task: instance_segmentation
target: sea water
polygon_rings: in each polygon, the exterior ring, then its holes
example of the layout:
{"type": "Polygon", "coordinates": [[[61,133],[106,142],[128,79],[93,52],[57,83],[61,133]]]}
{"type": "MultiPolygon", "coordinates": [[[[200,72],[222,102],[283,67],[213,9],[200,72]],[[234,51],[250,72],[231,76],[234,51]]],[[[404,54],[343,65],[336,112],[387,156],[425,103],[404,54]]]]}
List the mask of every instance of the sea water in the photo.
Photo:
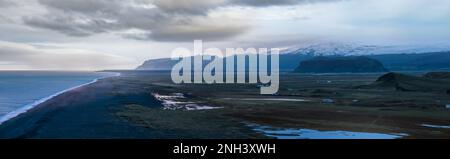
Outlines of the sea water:
{"type": "Polygon", "coordinates": [[[18,115],[51,98],[67,91],[96,81],[97,79],[119,75],[117,73],[99,72],[67,72],[45,71],[0,71],[0,124],[18,115]]]}

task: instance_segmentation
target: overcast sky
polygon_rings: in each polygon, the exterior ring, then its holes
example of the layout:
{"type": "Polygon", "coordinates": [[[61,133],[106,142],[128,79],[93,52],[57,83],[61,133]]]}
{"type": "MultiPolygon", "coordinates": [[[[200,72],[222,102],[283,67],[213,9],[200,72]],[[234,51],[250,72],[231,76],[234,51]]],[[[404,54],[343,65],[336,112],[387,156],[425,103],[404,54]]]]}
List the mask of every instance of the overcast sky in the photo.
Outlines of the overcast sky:
{"type": "Polygon", "coordinates": [[[194,39],[205,40],[205,45],[223,48],[228,47],[277,47],[284,48],[299,45],[313,41],[331,40],[336,41],[348,41],[373,44],[420,43],[442,43],[449,44],[450,34],[450,1],[446,0],[20,0],[0,0],[0,69],[52,69],[75,70],[124,69],[134,68],[145,60],[170,56],[170,52],[177,47],[191,47],[194,39]]]}

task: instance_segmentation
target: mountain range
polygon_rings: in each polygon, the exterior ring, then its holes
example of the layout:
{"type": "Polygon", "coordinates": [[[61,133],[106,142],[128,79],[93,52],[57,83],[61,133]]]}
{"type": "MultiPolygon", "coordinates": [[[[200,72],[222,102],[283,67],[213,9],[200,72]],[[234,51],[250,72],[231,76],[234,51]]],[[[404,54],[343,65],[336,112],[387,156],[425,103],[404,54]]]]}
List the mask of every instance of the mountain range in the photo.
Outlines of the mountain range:
{"type": "MultiPolygon", "coordinates": [[[[299,66],[302,61],[310,60],[316,57],[324,56],[328,57],[351,56],[363,56],[380,61],[386,69],[392,71],[411,71],[444,70],[450,69],[450,51],[444,51],[446,50],[450,50],[440,46],[436,47],[392,46],[360,45],[352,43],[321,43],[317,44],[313,44],[302,47],[293,47],[280,52],[280,71],[294,71],[299,66]]],[[[179,61],[174,61],[169,58],[159,59],[147,60],[140,66],[135,69],[139,70],[171,70],[173,65],[179,61]]]]}

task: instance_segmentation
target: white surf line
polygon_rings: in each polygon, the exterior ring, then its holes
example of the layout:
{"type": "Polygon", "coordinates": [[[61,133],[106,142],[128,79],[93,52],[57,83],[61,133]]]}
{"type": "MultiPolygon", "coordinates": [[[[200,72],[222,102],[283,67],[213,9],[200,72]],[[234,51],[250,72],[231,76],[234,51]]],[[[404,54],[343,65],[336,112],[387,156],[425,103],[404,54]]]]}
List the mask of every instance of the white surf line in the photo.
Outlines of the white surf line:
{"type": "Polygon", "coordinates": [[[450,129],[450,126],[440,125],[425,124],[422,124],[420,125],[424,127],[435,128],[450,129]]]}
{"type": "Polygon", "coordinates": [[[14,111],[8,113],[0,118],[0,125],[7,121],[20,115],[21,114],[25,113],[37,106],[51,99],[69,91],[79,88],[95,83],[99,80],[112,77],[116,77],[121,75],[122,74],[118,73],[116,75],[104,77],[97,78],[90,82],[67,89],[64,90],[56,93],[49,96],[33,102],[33,103],[28,104],[14,111]]]}

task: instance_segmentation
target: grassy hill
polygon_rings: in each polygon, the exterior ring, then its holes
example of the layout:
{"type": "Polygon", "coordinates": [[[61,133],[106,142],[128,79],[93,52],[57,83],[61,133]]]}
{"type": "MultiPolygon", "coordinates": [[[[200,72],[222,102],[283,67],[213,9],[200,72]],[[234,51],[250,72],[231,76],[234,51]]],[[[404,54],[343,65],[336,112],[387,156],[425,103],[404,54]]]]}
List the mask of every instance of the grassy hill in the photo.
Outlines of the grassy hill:
{"type": "Polygon", "coordinates": [[[372,84],[367,87],[372,88],[383,88],[394,89],[400,91],[415,91],[428,92],[432,91],[447,92],[447,94],[450,89],[450,80],[437,79],[429,78],[430,74],[436,74],[434,73],[429,73],[423,77],[419,76],[415,76],[397,73],[392,73],[392,72],[384,75],[380,77],[372,84]]]}

